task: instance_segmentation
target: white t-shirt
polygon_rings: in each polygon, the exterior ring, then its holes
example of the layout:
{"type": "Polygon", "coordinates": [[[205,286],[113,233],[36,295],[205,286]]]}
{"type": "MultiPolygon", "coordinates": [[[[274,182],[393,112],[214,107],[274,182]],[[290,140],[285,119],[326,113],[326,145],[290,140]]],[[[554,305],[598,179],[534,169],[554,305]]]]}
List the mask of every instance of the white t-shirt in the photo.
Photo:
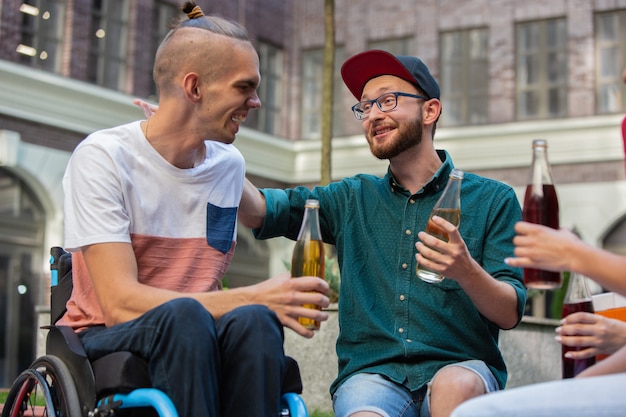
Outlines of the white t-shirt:
{"type": "Polygon", "coordinates": [[[79,250],[82,246],[108,242],[126,242],[132,244],[137,259],[139,281],[152,286],[184,292],[209,291],[221,288],[221,280],[231,261],[236,239],[236,216],[243,189],[245,166],[244,158],[233,145],[206,140],[206,157],[203,163],[191,169],[179,169],[168,162],[147,142],[138,121],[93,133],[77,146],[70,159],[63,181],[65,196],[65,246],[68,251],[76,252],[73,257],[74,291],[62,323],[76,328],[103,323],[103,316],[99,308],[79,250]]]}

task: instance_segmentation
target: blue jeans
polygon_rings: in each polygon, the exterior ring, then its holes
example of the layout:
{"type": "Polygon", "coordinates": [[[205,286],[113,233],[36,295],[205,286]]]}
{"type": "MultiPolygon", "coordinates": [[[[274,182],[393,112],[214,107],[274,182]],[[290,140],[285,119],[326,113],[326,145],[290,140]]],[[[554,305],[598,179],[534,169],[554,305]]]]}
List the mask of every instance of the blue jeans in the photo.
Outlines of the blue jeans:
{"type": "Polygon", "coordinates": [[[505,390],[471,399],[462,404],[453,411],[451,417],[552,417],[556,416],[579,417],[623,417],[626,412],[626,398],[624,394],[624,387],[626,383],[626,372],[603,376],[560,380],[529,385],[505,390]]]}
{"type": "Polygon", "coordinates": [[[147,312],[137,319],[110,327],[92,327],[78,334],[91,361],[116,351],[130,351],[147,360],[153,386],[163,391],[171,398],[181,417],[194,416],[279,416],[281,387],[285,366],[285,360],[283,348],[283,328],[274,312],[264,306],[254,305],[237,308],[217,320],[198,302],[189,298],[181,298],[166,303],[147,312]]]}
{"type": "MultiPolygon", "coordinates": [[[[405,386],[394,382],[378,374],[364,373],[359,373],[352,376],[340,385],[333,397],[333,406],[336,417],[346,417],[360,411],[369,411],[379,414],[384,417],[430,417],[430,409],[429,398],[430,382],[414,392],[409,391],[405,386]]],[[[454,363],[446,366],[459,366],[474,371],[482,380],[487,393],[498,389],[498,385],[492,373],[484,362],[477,360],[469,360],[464,362],[454,363]]]]}

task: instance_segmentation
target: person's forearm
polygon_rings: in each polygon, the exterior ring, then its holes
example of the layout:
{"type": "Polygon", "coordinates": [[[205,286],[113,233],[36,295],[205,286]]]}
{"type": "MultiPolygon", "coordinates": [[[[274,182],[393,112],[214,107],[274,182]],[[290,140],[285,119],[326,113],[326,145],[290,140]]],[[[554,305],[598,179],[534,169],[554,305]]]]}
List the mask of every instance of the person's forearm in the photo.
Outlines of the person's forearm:
{"type": "Polygon", "coordinates": [[[571,269],[591,278],[607,289],[626,295],[626,277],[624,273],[626,270],[626,257],[622,256],[597,248],[593,248],[589,246],[583,247],[581,243],[571,254],[571,269]]]}
{"type": "Polygon", "coordinates": [[[577,377],[587,377],[603,375],[626,372],[626,345],[615,353],[607,358],[602,360],[591,367],[580,373],[577,377]]]}
{"type": "Polygon", "coordinates": [[[243,192],[238,212],[238,218],[243,225],[250,228],[259,228],[263,226],[266,210],[265,199],[262,193],[246,178],[245,180],[243,192]]]}

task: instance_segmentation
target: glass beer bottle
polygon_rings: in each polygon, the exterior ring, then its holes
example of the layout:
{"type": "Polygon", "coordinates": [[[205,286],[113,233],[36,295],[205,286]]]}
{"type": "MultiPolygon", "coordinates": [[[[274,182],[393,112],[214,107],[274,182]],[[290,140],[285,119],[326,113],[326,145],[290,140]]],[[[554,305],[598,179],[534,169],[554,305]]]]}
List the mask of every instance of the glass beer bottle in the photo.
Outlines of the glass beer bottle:
{"type": "MultiPolygon", "coordinates": [[[[457,169],[453,169],[449,177],[449,180],[441,196],[433,208],[429,217],[425,232],[447,242],[449,238],[448,234],[432,221],[432,217],[436,215],[444,219],[458,227],[460,223],[460,197],[461,185],[464,175],[464,171],[457,169]]],[[[425,282],[434,283],[440,283],[444,278],[444,276],[428,268],[418,264],[416,271],[417,276],[425,282]]]]}
{"type": "MultiPolygon", "coordinates": [[[[305,211],[301,227],[293,252],[291,264],[291,273],[292,277],[313,276],[324,278],[325,262],[324,247],[321,235],[319,221],[319,201],[310,199],[305,201],[305,211]]],[[[312,330],[318,330],[320,327],[320,322],[309,318],[300,317],[297,321],[305,327],[312,330]]],[[[316,309],[321,307],[311,304],[305,304],[304,307],[316,309]]]]}
{"type": "MultiPolygon", "coordinates": [[[[525,194],[523,206],[523,221],[544,225],[555,229],[559,229],[559,208],[557,196],[547,156],[547,142],[542,139],[535,139],[532,146],[533,155],[529,179],[525,194]]],[[[524,268],[523,273],[524,283],[527,288],[544,289],[553,289],[560,288],[562,284],[561,273],[550,271],[528,268],[524,268]]]]}
{"type": "MultiPolygon", "coordinates": [[[[577,273],[570,273],[569,283],[562,310],[562,316],[563,318],[570,314],[581,311],[585,312],[594,313],[592,298],[586,283],[586,277],[577,273]]],[[[584,359],[576,359],[566,358],[565,354],[570,351],[577,351],[585,349],[585,347],[573,347],[562,345],[562,378],[572,378],[585,369],[595,364],[596,360],[595,356],[584,359]]]]}

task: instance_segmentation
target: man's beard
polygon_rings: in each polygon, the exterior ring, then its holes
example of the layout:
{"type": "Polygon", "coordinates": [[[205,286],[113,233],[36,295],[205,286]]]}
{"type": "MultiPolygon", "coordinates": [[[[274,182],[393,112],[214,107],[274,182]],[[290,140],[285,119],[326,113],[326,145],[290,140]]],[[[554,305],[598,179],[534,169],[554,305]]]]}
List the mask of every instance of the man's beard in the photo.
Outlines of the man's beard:
{"type": "Polygon", "coordinates": [[[370,141],[370,150],[374,156],[381,160],[390,159],[400,154],[408,149],[421,143],[422,139],[422,121],[416,118],[412,121],[397,129],[398,136],[395,141],[388,143],[387,142],[380,146],[375,146],[374,141],[370,141]]]}

